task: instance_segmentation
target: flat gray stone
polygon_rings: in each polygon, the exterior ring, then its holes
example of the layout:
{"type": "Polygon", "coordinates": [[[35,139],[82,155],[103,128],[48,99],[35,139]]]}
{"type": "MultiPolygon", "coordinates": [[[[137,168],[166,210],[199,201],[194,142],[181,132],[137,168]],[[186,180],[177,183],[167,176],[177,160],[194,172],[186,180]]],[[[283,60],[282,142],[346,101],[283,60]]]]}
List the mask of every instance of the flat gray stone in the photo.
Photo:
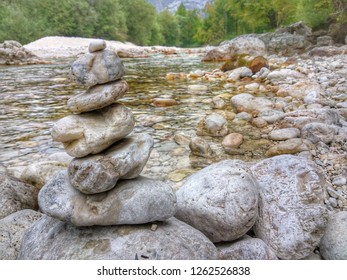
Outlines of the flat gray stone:
{"type": "Polygon", "coordinates": [[[244,162],[236,160],[225,160],[207,167],[188,177],[180,189],[176,192],[178,208],[176,215],[177,218],[189,224],[202,232],[213,242],[226,241],[231,241],[241,237],[253,226],[258,216],[258,196],[257,183],[252,174],[244,162]]]}
{"type": "Polygon", "coordinates": [[[251,167],[251,169],[260,186],[259,217],[255,224],[254,229],[257,238],[261,239],[276,252],[277,257],[281,259],[301,259],[311,254],[318,245],[320,240],[323,235],[327,219],[327,211],[324,202],[326,195],[324,187],[326,183],[321,170],[316,166],[314,162],[302,157],[287,155],[282,155],[260,161],[251,167]]]}
{"type": "Polygon", "coordinates": [[[276,260],[278,259],[274,251],[259,238],[252,238],[247,235],[233,242],[229,243],[221,243],[217,244],[217,248],[219,252],[219,259],[222,260],[276,260]]]}
{"type": "Polygon", "coordinates": [[[314,145],[309,140],[298,138],[293,138],[281,142],[270,148],[266,153],[268,157],[286,154],[296,154],[301,152],[308,151],[314,148],[314,145]]]}
{"type": "Polygon", "coordinates": [[[165,222],[157,223],[157,229],[153,231],[151,224],[126,226],[90,227],[78,228],[55,219],[46,216],[41,219],[30,229],[26,233],[23,239],[20,253],[18,259],[29,260],[39,259],[54,260],[133,260],[138,259],[143,260],[147,259],[152,260],[210,260],[217,259],[217,251],[215,247],[203,234],[186,224],[174,218],[172,218],[165,222]]]}
{"type": "Polygon", "coordinates": [[[135,122],[133,115],[130,109],[119,103],[116,103],[106,108],[91,112],[78,115],[70,115],[59,120],[54,126],[51,131],[51,133],[53,140],[63,143],[65,149],[68,154],[73,157],[83,157],[92,154],[97,154],[110,146],[117,141],[122,139],[132,132],[135,122]]]}
{"type": "Polygon", "coordinates": [[[295,70],[287,69],[278,69],[280,70],[275,70],[268,74],[266,79],[274,83],[279,82],[279,81],[282,82],[289,79],[299,80],[305,78],[305,75],[295,70]]]}
{"type": "Polygon", "coordinates": [[[33,225],[43,214],[30,209],[26,209],[14,213],[0,220],[0,260],[16,260],[20,247],[21,242],[25,231],[33,225]]]}
{"type": "Polygon", "coordinates": [[[116,187],[107,192],[96,194],[87,195],[82,193],[71,186],[67,172],[60,172],[47,184],[39,191],[39,205],[42,212],[53,217],[73,224],[77,226],[108,225],[131,224],[139,224],[157,221],[163,221],[173,216],[176,211],[176,197],[171,187],[161,181],[157,181],[141,177],[131,180],[126,180],[119,182],[116,187]]]}
{"type": "Polygon", "coordinates": [[[249,113],[254,117],[258,116],[262,111],[270,111],[274,109],[274,105],[272,101],[264,97],[256,97],[248,93],[244,93],[233,96],[231,99],[231,102],[233,106],[236,110],[238,112],[245,112],[249,113]]]}
{"type": "Polygon", "coordinates": [[[282,129],[278,129],[274,130],[269,133],[269,137],[271,140],[280,141],[296,138],[300,137],[300,130],[296,128],[284,128],[282,129]]]}
{"type": "Polygon", "coordinates": [[[119,81],[107,83],[108,84],[98,85],[94,86],[88,89],[85,93],[81,93],[72,97],[68,100],[67,105],[68,109],[74,113],[78,114],[80,113],[87,112],[103,108],[115,103],[118,99],[122,98],[128,89],[128,83],[124,80],[119,80],[119,81]]]}
{"type": "Polygon", "coordinates": [[[340,125],[341,117],[336,109],[330,109],[323,108],[319,109],[298,110],[286,113],[277,123],[276,126],[279,128],[284,128],[293,127],[297,128],[301,130],[306,124],[315,123],[323,123],[329,125],[340,125]]]}
{"type": "Polygon", "coordinates": [[[72,63],[71,68],[71,77],[79,84],[89,86],[93,86],[98,84],[102,84],[120,79],[124,76],[125,72],[124,66],[116,52],[106,49],[106,50],[90,53],[85,54],[72,63]]]}
{"type": "Polygon", "coordinates": [[[328,223],[323,236],[320,242],[320,252],[324,259],[331,260],[347,260],[347,237],[346,233],[347,225],[347,211],[342,211],[331,215],[328,220],[328,223]]]}
{"type": "Polygon", "coordinates": [[[154,143],[153,138],[149,135],[144,133],[128,136],[121,140],[100,154],[72,160],[68,169],[70,182],[73,187],[86,194],[92,194],[107,191],[113,188],[119,179],[132,179],[138,177],[147,162],[154,143]]]}
{"type": "Polygon", "coordinates": [[[38,206],[37,201],[37,197],[38,189],[31,185],[23,183],[23,182],[4,173],[0,173],[0,219],[4,218],[9,215],[18,211],[25,209],[37,209],[38,206]]]}

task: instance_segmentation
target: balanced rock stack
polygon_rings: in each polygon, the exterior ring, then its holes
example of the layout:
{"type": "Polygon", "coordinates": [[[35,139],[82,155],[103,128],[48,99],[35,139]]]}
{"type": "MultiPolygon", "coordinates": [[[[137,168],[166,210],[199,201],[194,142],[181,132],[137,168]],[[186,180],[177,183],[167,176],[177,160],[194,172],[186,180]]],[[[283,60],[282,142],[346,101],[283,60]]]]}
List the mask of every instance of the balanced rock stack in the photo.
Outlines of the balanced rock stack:
{"type": "Polygon", "coordinates": [[[62,142],[67,153],[74,157],[68,168],[68,172],[61,172],[40,191],[39,198],[40,209],[48,215],[78,226],[133,224],[141,224],[159,220],[163,221],[173,216],[175,212],[175,196],[171,188],[160,182],[144,178],[138,178],[147,161],[153,146],[153,139],[147,134],[131,135],[135,123],[133,115],[130,109],[117,102],[128,90],[127,82],[122,79],[125,69],[120,59],[114,51],[106,49],[105,40],[95,40],[89,44],[89,53],[79,58],[72,64],[71,71],[72,76],[79,84],[89,86],[88,90],[69,99],[68,107],[74,114],[63,118],[56,123],[51,132],[53,139],[62,142]],[[117,183],[119,179],[134,179],[124,181],[117,183]]]}
{"type": "Polygon", "coordinates": [[[71,73],[74,80],[79,84],[89,87],[86,92],[74,96],[68,100],[68,107],[74,114],[59,120],[54,126],[51,133],[54,140],[62,142],[67,153],[74,157],[67,170],[56,174],[39,192],[39,205],[42,212],[47,215],[35,224],[24,236],[19,257],[21,259],[133,259],[146,255],[146,258],[163,259],[207,259],[216,257],[216,250],[212,243],[201,233],[173,217],[176,211],[176,196],[171,187],[163,182],[139,176],[148,159],[154,143],[152,137],[144,133],[132,134],[135,122],[131,110],[116,101],[129,90],[126,81],[122,79],[125,69],[120,59],[114,51],[106,49],[105,40],[92,40],[89,46],[89,52],[79,58],[72,64],[71,73]],[[204,249],[196,254],[196,243],[204,249]],[[152,223],[162,221],[154,227],[152,223]],[[188,246],[195,246],[194,250],[188,246]]]}

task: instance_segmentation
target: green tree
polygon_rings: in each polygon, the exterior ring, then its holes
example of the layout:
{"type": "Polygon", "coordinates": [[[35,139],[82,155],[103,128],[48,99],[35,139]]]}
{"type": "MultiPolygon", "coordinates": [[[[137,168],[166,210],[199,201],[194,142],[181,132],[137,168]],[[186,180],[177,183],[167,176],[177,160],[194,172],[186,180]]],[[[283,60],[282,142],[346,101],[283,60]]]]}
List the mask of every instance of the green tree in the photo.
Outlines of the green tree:
{"type": "Polygon", "coordinates": [[[119,0],[89,0],[90,6],[96,11],[97,17],[94,28],[94,36],[97,37],[107,39],[125,41],[127,38],[127,30],[125,14],[123,11],[119,0]]]}
{"type": "Polygon", "coordinates": [[[122,5],[125,13],[126,18],[126,22],[128,30],[128,40],[136,44],[141,45],[149,45],[152,41],[152,34],[154,26],[156,23],[156,11],[153,5],[152,5],[145,0],[128,0],[126,1],[122,1],[122,5]]]}
{"type": "Polygon", "coordinates": [[[179,43],[179,32],[180,32],[178,23],[176,17],[170,12],[166,9],[159,14],[158,18],[158,22],[161,28],[161,32],[164,40],[164,44],[168,46],[177,46],[179,43]]]}
{"type": "Polygon", "coordinates": [[[231,15],[230,6],[226,4],[228,4],[228,0],[216,0],[212,3],[209,3],[205,6],[204,11],[206,16],[201,26],[198,31],[196,36],[199,42],[205,44],[216,44],[226,39],[234,34],[234,20],[231,15]]]}
{"type": "Polygon", "coordinates": [[[313,28],[316,28],[326,24],[328,20],[331,16],[333,12],[334,8],[332,1],[328,0],[299,0],[296,11],[296,19],[301,20],[313,28]]]}
{"type": "Polygon", "coordinates": [[[183,3],[182,3],[175,14],[175,17],[178,23],[179,29],[179,46],[184,47],[191,47],[197,45],[197,42],[198,38],[196,35],[201,25],[201,20],[199,14],[197,10],[186,10],[186,9],[183,3]]]}

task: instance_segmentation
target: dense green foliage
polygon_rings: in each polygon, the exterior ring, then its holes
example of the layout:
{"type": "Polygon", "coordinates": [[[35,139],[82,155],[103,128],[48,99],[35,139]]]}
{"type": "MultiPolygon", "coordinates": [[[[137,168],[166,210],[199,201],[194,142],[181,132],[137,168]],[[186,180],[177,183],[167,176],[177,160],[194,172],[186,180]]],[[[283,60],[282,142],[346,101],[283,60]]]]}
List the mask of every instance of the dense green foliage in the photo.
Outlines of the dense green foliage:
{"type": "Polygon", "coordinates": [[[128,41],[141,45],[161,45],[189,47],[207,44],[215,44],[243,33],[258,33],[271,31],[280,26],[302,20],[314,28],[324,27],[327,23],[332,21],[347,22],[347,0],[216,0],[212,3],[207,4],[203,12],[195,10],[186,10],[183,3],[173,15],[167,9],[158,14],[154,7],[145,0],[4,0],[0,0],[0,42],[9,39],[18,41],[24,44],[46,36],[64,36],[95,37],[113,40],[128,41]]]}

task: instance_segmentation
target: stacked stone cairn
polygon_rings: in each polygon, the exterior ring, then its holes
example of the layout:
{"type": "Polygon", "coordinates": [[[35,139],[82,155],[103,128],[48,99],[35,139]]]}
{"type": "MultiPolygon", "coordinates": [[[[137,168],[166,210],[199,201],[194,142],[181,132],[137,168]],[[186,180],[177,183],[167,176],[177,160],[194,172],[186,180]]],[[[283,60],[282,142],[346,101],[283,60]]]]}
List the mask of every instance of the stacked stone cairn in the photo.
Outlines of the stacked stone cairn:
{"type": "Polygon", "coordinates": [[[122,79],[125,69],[120,59],[113,50],[106,49],[106,43],[102,40],[92,40],[89,46],[89,53],[78,58],[71,66],[71,76],[79,84],[89,87],[86,92],[74,96],[68,100],[68,107],[74,114],[59,120],[52,129],[51,133],[54,140],[62,142],[67,153],[74,157],[67,170],[56,174],[40,191],[38,199],[41,211],[46,215],[27,232],[23,239],[19,259],[175,259],[216,259],[216,248],[204,235],[186,224],[173,218],[177,208],[176,196],[169,184],[139,176],[147,162],[154,143],[152,137],[144,133],[132,134],[135,123],[131,110],[117,101],[127,92],[128,88],[126,81],[122,79]]]}
{"type": "Polygon", "coordinates": [[[69,165],[67,172],[62,172],[41,190],[39,197],[40,208],[46,214],[61,220],[80,226],[131,224],[140,224],[155,221],[163,221],[173,216],[175,212],[175,196],[171,188],[163,183],[144,178],[139,176],[147,161],[154,143],[152,137],[147,134],[131,134],[135,123],[133,115],[130,109],[116,101],[128,91],[128,85],[122,78],[125,73],[125,68],[120,59],[114,51],[106,49],[106,43],[102,40],[94,40],[89,44],[89,53],[79,58],[72,64],[71,71],[72,76],[78,84],[89,86],[87,91],[72,97],[68,101],[68,107],[74,114],[59,120],[54,126],[51,132],[53,139],[63,143],[66,152],[74,158],[69,165]],[[118,179],[133,179],[124,181],[118,183],[118,179]]]}

